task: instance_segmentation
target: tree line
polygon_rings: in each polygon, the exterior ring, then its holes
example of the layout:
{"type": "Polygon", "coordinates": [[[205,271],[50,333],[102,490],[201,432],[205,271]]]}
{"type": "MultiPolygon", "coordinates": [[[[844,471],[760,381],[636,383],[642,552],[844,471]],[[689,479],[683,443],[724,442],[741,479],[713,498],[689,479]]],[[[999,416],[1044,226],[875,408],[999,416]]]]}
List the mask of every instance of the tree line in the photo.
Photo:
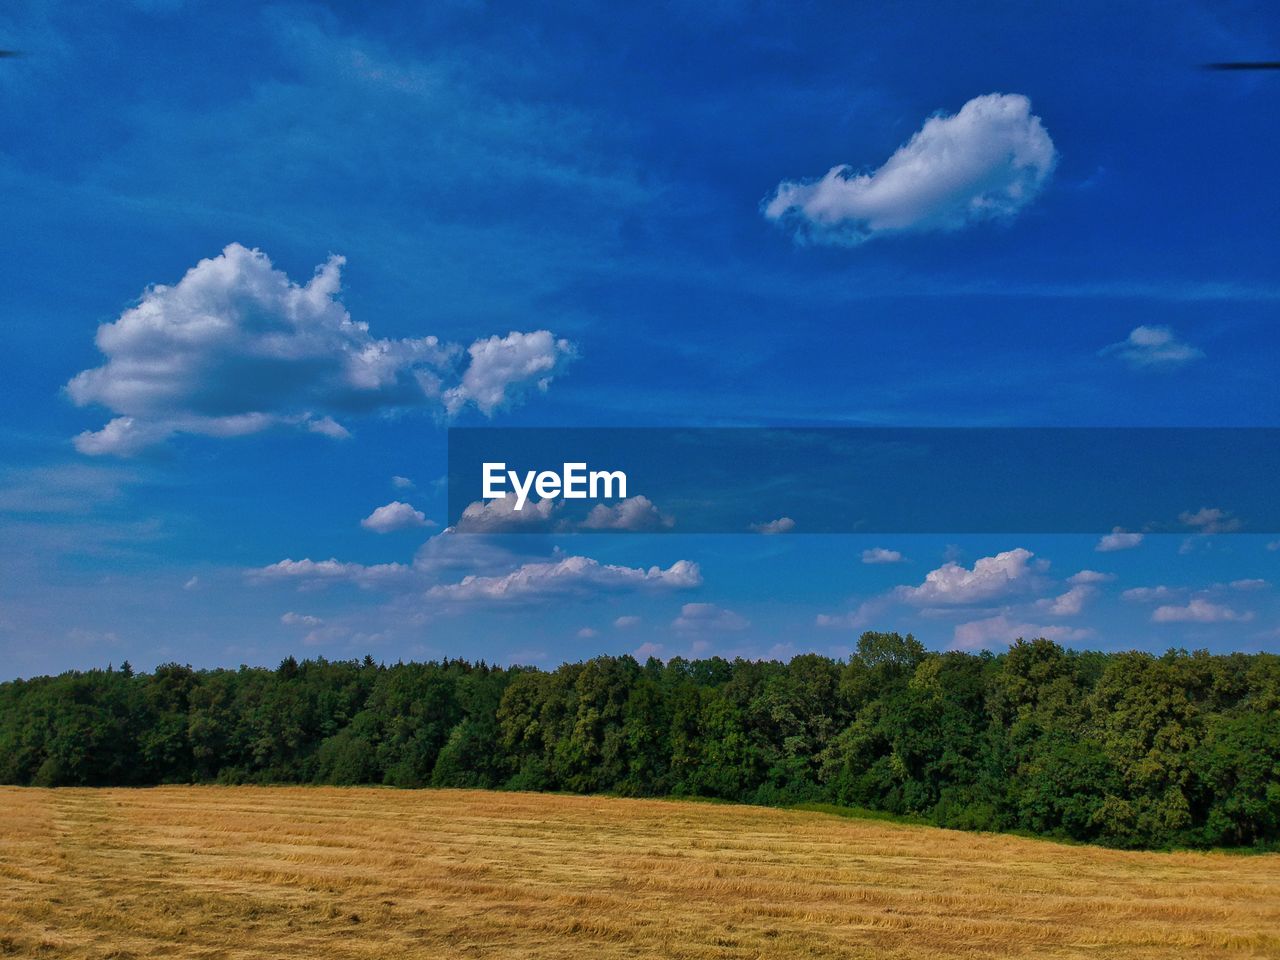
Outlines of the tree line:
{"type": "Polygon", "coordinates": [[[127,666],[0,683],[0,783],[40,786],[193,783],[377,784],[702,797],[771,805],[823,803],[881,811],[953,828],[1012,831],[1134,848],[1280,846],[1280,656],[1261,654],[1075,652],[1043,639],[1018,642],[1002,654],[931,653],[910,635],[868,632],[847,662],[810,654],[779,662],[601,657],[549,671],[463,662],[396,663],[286,659],[278,667],[201,670],[170,663],[144,675],[127,666]]]}

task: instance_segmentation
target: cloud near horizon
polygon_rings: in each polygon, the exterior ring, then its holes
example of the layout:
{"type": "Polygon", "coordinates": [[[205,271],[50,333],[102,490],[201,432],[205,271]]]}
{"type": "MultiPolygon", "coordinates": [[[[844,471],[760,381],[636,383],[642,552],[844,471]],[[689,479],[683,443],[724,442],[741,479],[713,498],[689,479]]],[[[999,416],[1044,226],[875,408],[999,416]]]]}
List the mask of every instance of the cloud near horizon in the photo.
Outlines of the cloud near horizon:
{"type": "Polygon", "coordinates": [[[584,556],[569,556],[558,560],[526,563],[501,576],[466,576],[458,583],[437,585],[427,591],[428,599],[467,603],[479,601],[536,601],[575,595],[631,589],[686,589],[701,586],[702,580],[699,564],[681,559],[665,569],[655,565],[645,569],[606,564],[584,556]]]}
{"type": "Polygon", "coordinates": [[[231,438],[285,425],[341,440],[351,434],[338,419],[394,409],[429,408],[451,417],[470,404],[488,417],[533,388],[542,390],[574,355],[573,345],[543,330],[478,340],[466,349],[431,336],[396,339],[375,339],[366,323],[354,321],[340,300],[343,257],[332,254],[305,285],[294,282],[261,251],[232,242],[217,256],[201,260],[175,284],[148,286],[137,303],[97,330],[96,343],[107,362],[75,375],[65,389],[77,406],[101,405],[117,415],[99,430],[79,433],[74,445],[83,454],[129,456],[180,433],[231,438]]]}
{"type": "Polygon", "coordinates": [[[1004,647],[1019,639],[1031,639],[1044,638],[1062,644],[1084,640],[1093,636],[1093,631],[1087,628],[1043,625],[1019,621],[1003,614],[959,624],[954,628],[951,649],[968,651],[1004,647]]]}
{"type": "Polygon", "coordinates": [[[1032,114],[1030,100],[1023,95],[993,93],[972,98],[955,115],[935,114],[879,168],[867,174],[843,163],[816,180],[782,182],[763,205],[764,217],[791,229],[800,242],[853,246],[883,234],[957,230],[980,221],[1011,219],[1040,193],[1056,166],[1058,153],[1039,117],[1032,114]]]}

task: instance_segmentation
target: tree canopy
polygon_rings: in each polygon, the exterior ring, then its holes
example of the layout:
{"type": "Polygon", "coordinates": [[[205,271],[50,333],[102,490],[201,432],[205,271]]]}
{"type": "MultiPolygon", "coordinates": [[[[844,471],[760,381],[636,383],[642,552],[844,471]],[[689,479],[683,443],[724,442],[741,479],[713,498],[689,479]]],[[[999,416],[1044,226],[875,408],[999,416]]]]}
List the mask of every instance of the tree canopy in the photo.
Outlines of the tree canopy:
{"type": "Polygon", "coordinates": [[[139,674],[128,666],[0,683],[0,782],[38,786],[185,783],[319,783],[607,792],[635,796],[693,796],[765,804],[829,803],[909,816],[952,828],[1019,831],[1125,847],[1272,846],[1280,842],[1280,656],[1074,652],[1044,639],[1017,642],[1003,654],[930,653],[910,635],[866,633],[846,662],[810,654],[779,662],[601,657],[548,671],[456,661],[383,665],[372,661],[284,660],[277,669],[197,670],[173,663],[139,674]]]}

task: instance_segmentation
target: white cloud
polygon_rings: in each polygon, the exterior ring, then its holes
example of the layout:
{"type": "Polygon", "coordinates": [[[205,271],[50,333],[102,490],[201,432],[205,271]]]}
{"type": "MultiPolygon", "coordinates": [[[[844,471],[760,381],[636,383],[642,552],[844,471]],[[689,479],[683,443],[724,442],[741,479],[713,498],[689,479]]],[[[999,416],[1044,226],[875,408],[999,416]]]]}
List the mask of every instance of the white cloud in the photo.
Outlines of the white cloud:
{"type": "Polygon", "coordinates": [[[1096,571],[1088,569],[1084,569],[1069,577],[1067,582],[1074,585],[1089,584],[1096,584],[1111,581],[1115,579],[1115,574],[1096,571]]]}
{"type": "Polygon", "coordinates": [[[1265,589],[1270,585],[1265,579],[1255,578],[1241,579],[1230,582],[1229,586],[1235,590],[1249,591],[1265,589]]]}
{"type": "Polygon", "coordinates": [[[257,583],[293,581],[308,585],[315,585],[328,582],[350,582],[366,587],[385,585],[407,579],[413,572],[411,567],[397,563],[370,565],[339,561],[335,558],[319,561],[305,558],[301,560],[286,559],[267,566],[248,571],[249,578],[257,583]]]}
{"type": "Polygon", "coordinates": [[[1195,512],[1185,511],[1179,515],[1179,520],[1186,525],[1195,529],[1201,534],[1210,534],[1232,532],[1239,530],[1241,526],[1240,520],[1220,508],[1213,508],[1203,507],[1195,512]]]}
{"type": "Polygon", "coordinates": [[[434,586],[427,591],[428,598],[453,602],[498,601],[536,601],[569,595],[631,589],[685,589],[700,586],[702,579],[698,564],[681,559],[665,570],[655,565],[647,569],[602,564],[589,557],[571,556],[556,560],[526,563],[501,576],[466,576],[458,583],[434,586]]]}
{"type": "Polygon", "coordinates": [[[520,510],[515,509],[517,498],[511,495],[500,498],[473,502],[464,509],[457,524],[457,531],[471,533],[496,533],[547,529],[552,515],[560,501],[547,498],[537,502],[528,499],[520,510]]]}
{"type": "Polygon", "coordinates": [[[391,484],[398,489],[411,489],[415,486],[413,481],[408,477],[397,475],[391,477],[391,484]]]}
{"type": "Polygon", "coordinates": [[[1206,623],[1245,621],[1253,619],[1253,612],[1238,612],[1226,606],[1214,603],[1202,598],[1193,598],[1186,606],[1165,605],[1156,608],[1150,617],[1153,622],[1164,623],[1183,622],[1206,623]]]}
{"type": "Polygon", "coordinates": [[[1111,533],[1103,536],[1095,547],[1096,552],[1113,552],[1135,548],[1143,542],[1144,536],[1140,533],[1127,532],[1119,527],[1114,527],[1111,533]]]}
{"type": "Polygon", "coordinates": [[[592,530],[611,530],[639,532],[666,529],[674,525],[674,518],[661,512],[650,500],[642,495],[624,499],[615,505],[596,504],[581,524],[582,528],[592,530]]]}
{"type": "Polygon", "coordinates": [[[1099,352],[1103,355],[1115,355],[1136,369],[1174,369],[1204,356],[1203,351],[1178,339],[1168,326],[1142,325],[1133,329],[1125,340],[1105,347],[1099,352]]]}
{"type": "Polygon", "coordinates": [[[900,586],[894,592],[898,598],[915,605],[955,605],[992,600],[1003,596],[1027,584],[1032,574],[1029,562],[1034,554],[1022,547],[977,560],[971,570],[953,561],[949,562],[927,574],[924,582],[918,587],[900,586]]]}
{"type": "Polygon", "coordinates": [[[863,602],[855,610],[839,614],[818,614],[815,619],[815,625],[821,628],[828,628],[850,630],[862,629],[868,626],[872,618],[881,609],[881,603],[863,602]]]}
{"type": "Polygon", "coordinates": [[[890,564],[902,562],[905,558],[899,551],[878,547],[864,550],[861,555],[861,563],[866,564],[890,564]]]}
{"type": "Polygon", "coordinates": [[[1134,602],[1149,603],[1171,598],[1177,595],[1178,591],[1163,585],[1152,587],[1139,587],[1126,590],[1121,595],[1123,599],[1134,602]]]}
{"type": "Polygon", "coordinates": [[[1087,639],[1093,635],[1093,631],[1085,628],[1074,628],[1062,626],[1040,625],[1013,620],[1004,614],[960,624],[954,628],[951,650],[991,649],[1008,645],[1018,639],[1043,638],[1062,643],[1076,642],[1087,639]]]}
{"type": "Polygon", "coordinates": [[[775,535],[784,534],[793,531],[795,527],[795,521],[789,517],[784,516],[770,521],[751,524],[749,529],[763,535],[775,535]]]}
{"type": "Polygon", "coordinates": [[[685,632],[694,631],[738,631],[749,627],[749,621],[735,612],[709,603],[687,603],[682,606],[680,615],[671,623],[674,629],[685,632]]]}
{"type": "Polygon", "coordinates": [[[665,648],[662,644],[651,642],[647,642],[642,644],[634,651],[633,656],[638,660],[644,661],[651,657],[657,658],[661,658],[665,648]]]}
{"type": "Polygon", "coordinates": [[[613,624],[616,629],[628,629],[638,625],[641,621],[640,616],[630,615],[623,615],[618,617],[614,620],[613,624]]]}
{"type": "Polygon", "coordinates": [[[393,501],[374,510],[371,514],[360,521],[361,527],[382,534],[408,529],[424,527],[431,524],[422,512],[401,501],[393,501]]]}
{"type": "Polygon", "coordinates": [[[470,361],[460,384],[444,391],[444,401],[449,413],[456,413],[468,403],[472,403],[489,416],[531,385],[542,391],[546,391],[554,376],[563,364],[575,356],[574,348],[567,340],[555,338],[547,329],[529,333],[512,332],[505,337],[494,336],[474,342],[468,349],[470,361]]]}
{"type": "Polygon", "coordinates": [[[302,424],[308,431],[337,440],[351,439],[351,432],[331,417],[326,415],[318,419],[303,419],[302,424]]]}
{"type": "Polygon", "coordinates": [[[289,611],[282,615],[280,619],[282,624],[293,626],[300,626],[317,627],[324,623],[323,619],[312,615],[307,615],[289,611]]]}
{"type": "Polygon", "coordinates": [[[762,209],[766,218],[793,228],[798,239],[815,243],[856,245],[880,234],[900,232],[951,231],[979,221],[1011,218],[1036,197],[1056,166],[1057,151],[1039,118],[1031,114],[1031,102],[1023,95],[995,93],[972,98],[954,116],[934,115],[876,171],[861,174],[848,165],[837,165],[818,181],[782,181],[762,209]]]}
{"type": "Polygon", "coordinates": [[[599,633],[596,629],[589,627],[583,627],[577,631],[576,636],[580,639],[592,639],[598,637],[599,633]]]}
{"type": "Polygon", "coordinates": [[[183,584],[183,590],[190,591],[197,589],[200,583],[199,577],[193,575],[183,584]]]}
{"type": "Polygon", "coordinates": [[[1072,587],[1064,593],[1056,597],[1037,601],[1037,606],[1055,616],[1075,616],[1081,613],[1085,603],[1093,594],[1096,588],[1088,584],[1081,584],[1072,587]]]}
{"type": "Polygon", "coordinates": [[[572,348],[545,330],[477,341],[466,351],[467,363],[456,386],[464,351],[433,336],[383,340],[372,336],[366,323],[354,321],[340,300],[342,256],[331,256],[304,285],[293,282],[263,253],[232,242],[217,256],[199,261],[175,285],[153,285],[115,321],[99,326],[95,340],[107,362],[74,376],[66,388],[76,405],[99,404],[117,415],[101,429],[76,436],[76,446],[82,453],[129,455],[181,433],[230,438],[285,425],[338,439],[349,437],[349,430],[334,417],[356,415],[377,410],[429,406],[456,412],[469,402],[488,415],[520,393],[531,379],[544,388],[560,362],[571,357],[572,348]],[[517,354],[524,362],[502,363],[506,353],[517,354]],[[552,356],[551,362],[534,358],[539,351],[552,356]]]}

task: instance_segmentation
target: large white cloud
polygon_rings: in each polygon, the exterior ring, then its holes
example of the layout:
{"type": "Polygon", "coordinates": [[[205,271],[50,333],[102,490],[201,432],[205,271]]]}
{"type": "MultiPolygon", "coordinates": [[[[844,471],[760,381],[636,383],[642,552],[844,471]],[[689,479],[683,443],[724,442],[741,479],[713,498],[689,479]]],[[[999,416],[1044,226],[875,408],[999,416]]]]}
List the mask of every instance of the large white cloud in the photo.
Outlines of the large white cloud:
{"type": "Polygon", "coordinates": [[[654,565],[646,569],[604,564],[585,556],[569,556],[558,560],[526,563],[501,576],[467,576],[457,583],[437,585],[427,591],[427,598],[452,602],[499,601],[541,601],[559,597],[629,589],[684,589],[700,586],[702,579],[698,564],[685,560],[677,561],[665,569],[654,565]]]}
{"type": "Polygon", "coordinates": [[[339,418],[381,409],[432,406],[454,414],[469,403],[489,415],[533,385],[543,389],[572,353],[571,346],[544,330],[479,340],[466,350],[432,336],[397,339],[374,338],[367,324],[353,320],[340,300],[342,256],[331,256],[304,285],[294,282],[263,253],[232,242],[218,256],[202,260],[174,284],[147,287],[138,303],[98,329],[96,342],[107,362],[74,376],[66,389],[77,405],[100,404],[118,415],[99,430],[78,435],[75,446],[84,453],[129,455],[180,432],[223,437],[253,433],[284,424],[339,439],[349,434],[339,418]]]}
{"type": "Polygon", "coordinates": [[[918,586],[900,586],[894,593],[899,599],[921,606],[946,606],[988,601],[1002,597],[1029,584],[1033,573],[1029,563],[1034,554],[1022,547],[977,560],[972,569],[966,568],[953,561],[949,562],[927,574],[924,582],[918,586]]]}
{"type": "Polygon", "coordinates": [[[766,218],[794,228],[797,238],[817,243],[855,245],[883,233],[957,230],[976,221],[1011,218],[1039,194],[1056,165],[1057,152],[1039,117],[1032,114],[1030,101],[1023,95],[994,93],[972,98],[954,115],[936,114],[877,170],[865,174],[841,163],[818,180],[781,182],[762,209],[766,218]]]}

